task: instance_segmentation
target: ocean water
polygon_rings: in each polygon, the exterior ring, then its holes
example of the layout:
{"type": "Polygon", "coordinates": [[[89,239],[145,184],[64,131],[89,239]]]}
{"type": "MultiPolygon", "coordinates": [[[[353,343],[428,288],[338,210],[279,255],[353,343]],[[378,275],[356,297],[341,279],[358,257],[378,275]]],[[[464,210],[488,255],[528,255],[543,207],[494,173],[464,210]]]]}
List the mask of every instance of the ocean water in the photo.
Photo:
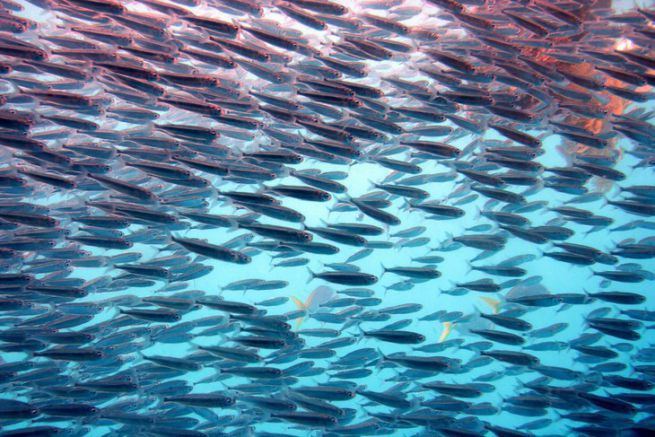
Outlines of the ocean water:
{"type": "MultiPolygon", "coordinates": [[[[305,158],[302,163],[286,166],[296,171],[345,172],[347,195],[334,193],[328,202],[311,202],[279,196],[283,205],[303,214],[305,227],[354,222],[379,225],[385,232],[367,240],[392,242],[392,248],[375,248],[370,255],[351,263],[362,272],[377,276],[378,282],[365,288],[382,302],[372,307],[360,307],[343,323],[324,323],[316,313],[334,313],[357,305],[356,301],[343,308],[330,308],[330,302],[347,296],[349,287],[314,278],[312,273],[334,270],[329,263],[342,263],[363,248],[340,244],[314,235],[314,241],[338,246],[336,255],[297,254],[310,260],[306,266],[276,267],[285,258],[241,244],[235,248],[253,257],[247,265],[202,258],[171,244],[170,237],[204,239],[217,246],[251,231],[236,227],[207,229],[177,214],[178,206],[152,206],[178,216],[188,227],[133,224],[122,232],[127,235],[152,228],[156,238],[123,251],[82,246],[94,256],[107,257],[107,265],[97,268],[75,267],[61,277],[103,281],[74,302],[99,302],[103,309],[85,324],[61,331],[93,331],[97,341],[118,331],[104,327],[122,317],[118,309],[141,308],[141,299],[156,296],[206,296],[256,305],[268,315],[284,316],[300,308],[296,300],[310,307],[305,317],[285,319],[293,331],[323,328],[340,329],[339,338],[355,338],[353,344],[335,349],[330,358],[302,359],[296,354],[330,339],[301,335],[304,347],[289,350],[289,359],[276,361],[279,351],[260,349],[261,365],[283,369],[304,361],[313,361],[314,372],[298,376],[293,384],[261,393],[283,399],[297,388],[341,383],[351,390],[390,391],[414,403],[404,411],[370,401],[358,393],[351,400],[331,402],[353,418],[339,422],[339,426],[361,423],[385,413],[398,415],[398,422],[379,420],[379,429],[362,435],[442,435],[436,427],[408,425],[399,418],[420,409],[420,404],[439,395],[420,385],[436,381],[455,384],[475,383],[480,376],[499,371],[492,390],[465,402],[488,403],[498,411],[488,416],[465,411],[453,412],[450,427],[491,436],[482,423],[514,429],[540,418],[551,422],[530,432],[539,435],[573,435],[572,428],[583,424],[560,418],[568,410],[552,406],[513,413],[507,399],[530,390],[525,386],[543,375],[537,370],[492,360],[484,365],[417,378],[405,369],[381,358],[396,353],[418,356],[440,356],[460,361],[462,366],[482,356],[467,345],[484,340],[470,329],[504,329],[479,318],[479,313],[516,311],[517,317],[532,324],[533,329],[521,334],[527,341],[522,347],[494,343],[491,349],[525,352],[538,357],[542,365],[563,367],[580,373],[574,381],[550,380],[548,384],[607,396],[630,391],[603,383],[603,378],[613,375],[652,381],[652,377],[634,370],[635,365],[650,364],[651,322],[642,322],[639,340],[627,341],[605,334],[594,344],[620,352],[614,362],[626,363],[626,370],[603,373],[590,368],[605,360],[594,361],[567,346],[582,335],[595,332],[586,320],[593,311],[608,308],[608,318],[630,319],[619,311],[628,309],[655,310],[651,295],[654,260],[619,258],[615,265],[574,266],[542,255],[556,250],[552,241],[538,245],[513,236],[479,214],[481,209],[501,210],[504,205],[464,187],[465,176],[416,186],[429,192],[429,200],[455,206],[464,196],[474,196],[461,206],[465,215],[455,219],[432,218],[399,196],[387,195],[392,204],[384,210],[398,217],[402,223],[389,227],[367,216],[347,201],[378,190],[372,183],[402,183],[403,176],[373,160],[409,137],[385,133],[385,141],[358,141],[364,156],[344,165],[305,158]],[[110,287],[122,273],[109,258],[127,252],[139,252],[139,263],[176,252],[190,255],[190,265],[202,264],[214,268],[207,275],[186,282],[156,281],[150,287],[110,287]],[[646,301],[638,305],[620,305],[598,300],[581,305],[530,307],[505,302],[507,297],[533,294],[594,293],[601,291],[624,291],[643,295],[646,301]],[[480,249],[452,245],[451,237],[478,234],[502,234],[508,238],[503,249],[479,261],[480,249]],[[406,330],[422,334],[426,340],[416,345],[393,344],[362,334],[407,319],[406,330]],[[426,254],[444,257],[435,266],[441,277],[416,282],[383,269],[392,267],[423,266],[412,259],[426,254]],[[364,348],[371,348],[372,357],[351,368],[372,369],[370,376],[348,380],[335,378],[337,359],[364,348]],[[492,266],[525,254],[533,257],[518,265],[527,273],[516,280],[471,270],[471,266],[492,266]],[[411,303],[421,305],[419,310],[375,322],[358,320],[357,314],[411,303]],[[641,271],[645,279],[638,283],[611,282],[593,273],[612,270],[641,271]],[[274,290],[230,290],[230,284],[252,279],[287,282],[274,290]],[[504,286],[498,293],[458,290],[454,285],[486,278],[504,286]],[[419,226],[425,227],[414,247],[404,247],[396,232],[419,226]],[[567,345],[560,351],[533,351],[525,348],[544,341],[560,341],[567,345]],[[459,312],[452,320],[421,320],[436,311],[459,312]],[[266,308],[258,303],[276,297],[290,298],[286,303],[266,308]],[[562,323],[557,333],[535,336],[535,331],[562,323]],[[433,344],[436,350],[424,353],[415,349],[433,344]],[[348,205],[347,211],[338,211],[337,205],[348,205]]],[[[62,428],[65,435],[164,435],[177,427],[213,435],[331,435],[329,427],[293,424],[240,401],[227,408],[188,408],[163,400],[164,396],[153,394],[155,383],[133,392],[87,401],[101,410],[98,415],[65,420],[42,414],[26,420],[0,419],[1,432],[45,425],[62,428]],[[152,422],[133,426],[102,416],[120,401],[128,411],[152,422]]],[[[651,217],[629,213],[606,202],[623,198],[620,187],[652,185],[652,169],[631,152],[653,150],[619,134],[612,148],[621,155],[611,167],[627,176],[620,183],[593,177],[585,186],[600,196],[592,202],[568,204],[614,220],[612,224],[598,229],[566,220],[553,209],[577,198],[545,187],[508,186],[515,193],[525,192],[528,202],[543,202],[548,206],[520,214],[534,226],[556,224],[574,232],[565,242],[586,245],[608,253],[627,240],[652,244],[652,226],[614,232],[614,228],[639,219],[650,223],[651,217]]],[[[198,336],[205,327],[194,327],[188,340],[168,342],[139,337],[121,358],[125,363],[104,366],[53,360],[26,352],[1,352],[5,364],[29,360],[37,366],[54,366],[65,386],[123,372],[138,379],[138,368],[148,356],[188,357],[202,346],[236,346],[232,338],[248,335],[243,322],[234,330],[209,336],[198,336]]],[[[390,77],[416,82],[428,89],[444,90],[443,85],[421,73],[416,67],[427,64],[422,43],[396,36],[398,41],[414,44],[413,53],[382,61],[365,61],[368,77],[352,81],[381,89],[385,96],[377,99],[391,108],[418,104],[383,80],[390,77]]],[[[474,35],[438,16],[444,11],[430,2],[407,0],[391,8],[374,8],[378,2],[337,2],[350,8],[349,18],[369,13],[392,18],[411,14],[402,23],[411,28],[427,25],[442,38],[476,39],[474,35]]],[[[80,226],[68,220],[61,207],[82,207],[87,200],[110,200],[111,191],[64,190],[27,178],[33,191],[19,199],[5,192],[2,198],[47,206],[73,235],[80,226]]],[[[545,168],[570,166],[573,143],[554,133],[546,121],[558,119],[555,110],[545,110],[536,123],[525,125],[503,121],[541,139],[543,154],[534,159],[545,168]]],[[[237,385],[264,381],[218,374],[233,362],[202,362],[202,368],[168,379],[186,382],[192,393],[221,393],[240,398],[237,385]]],[[[307,103],[295,93],[295,82],[275,86],[240,68],[225,71],[181,57],[176,62],[236,83],[241,98],[256,90],[307,103]]],[[[19,2],[25,9],[15,14],[38,23],[36,28],[14,36],[50,49],[38,36],[72,35],[67,11],[19,2]]],[[[296,31],[323,54],[330,54],[347,31],[331,26],[325,31],[310,30],[280,12],[274,2],[265,2],[262,20],[272,20],[293,36],[296,31]]],[[[446,121],[438,124],[454,128],[449,137],[421,137],[426,141],[442,141],[461,150],[474,150],[460,158],[463,162],[479,159],[485,145],[508,140],[489,127],[479,136],[446,121]]],[[[3,382],[2,399],[15,399],[38,406],[73,400],[47,394],[47,387],[32,383],[3,382]]],[[[263,183],[245,184],[195,171],[217,190],[258,192],[276,185],[303,185],[289,173],[263,183]]],[[[234,154],[281,148],[279,143],[260,129],[248,132],[253,139],[240,140],[224,135],[215,142],[231,149],[234,154]]],[[[201,115],[173,108],[161,110],[154,103],[141,106],[159,113],[156,123],[171,123],[234,130],[201,115]]],[[[127,157],[107,159],[114,177],[143,180],[143,185],[164,198],[175,185],[125,167],[127,157]]],[[[187,9],[197,16],[227,20],[243,26],[261,26],[265,23],[245,14],[230,14],[219,8],[220,2],[203,2],[187,9]]],[[[38,298],[34,310],[1,313],[0,329],[7,331],[32,315],[56,310],[64,301],[38,298]]],[[[390,157],[419,165],[423,175],[453,172],[452,160],[417,159],[407,147],[390,157]]],[[[213,214],[243,214],[245,210],[213,190],[200,210],[213,214]]],[[[60,150],[63,143],[95,142],[122,150],[125,146],[71,130],[68,138],[47,141],[48,149],[60,150]]],[[[106,129],[127,133],[152,126],[81,114],[106,129]]],[[[171,36],[207,34],[172,14],[164,17],[171,36]]],[[[112,98],[113,106],[124,104],[105,83],[92,79],[78,93],[112,98]]],[[[289,134],[311,136],[302,126],[257,114],[264,126],[284,128],[289,134]]],[[[181,324],[227,313],[199,305],[182,314],[181,324]]],[[[12,174],[27,162],[13,155],[16,151],[0,145],[3,161],[0,169],[12,174]]],[[[9,104],[5,107],[45,115],[56,113],[37,99],[26,104],[9,104]]],[[[636,405],[637,414],[616,417],[652,426],[652,412],[647,404],[636,405]]],[[[5,273],[23,272],[40,253],[25,252],[20,262],[4,263],[5,273]]],[[[20,68],[0,79],[4,95],[17,93],[20,68]]],[[[652,123],[650,101],[627,104],[624,114],[646,114],[644,121],[652,123]]],[[[466,106],[456,114],[485,121],[502,119],[466,106]]],[[[615,13],[635,13],[635,7],[650,8],[652,4],[614,1],[615,13]]],[[[261,216],[257,222],[301,229],[301,225],[261,216]]],[[[152,12],[145,2],[122,2],[132,12],[152,12]]],[[[616,38],[616,49],[635,49],[628,34],[616,38]]],[[[415,120],[401,123],[406,131],[430,124],[415,120]]],[[[135,325],[160,329],[161,324],[132,320],[135,325]]],[[[57,80],[52,75],[30,75],[43,83],[57,80]]],[[[39,123],[31,133],[51,130],[47,122],[39,123]]],[[[95,74],[102,70],[88,62],[79,65],[95,74]]],[[[307,59],[304,55],[285,51],[296,63],[307,59]]],[[[159,72],[174,66],[150,62],[159,72]]],[[[611,131],[611,116],[605,117],[603,131],[611,131]]],[[[288,65],[274,64],[280,72],[292,71],[288,65]]],[[[578,411],[608,411],[588,405],[578,411]]],[[[353,121],[353,114],[344,112],[344,120],[353,121]]],[[[47,286],[50,277],[38,274],[47,286]]],[[[541,185],[547,174],[537,174],[541,185]]],[[[57,247],[67,244],[61,237],[57,247]]]]}

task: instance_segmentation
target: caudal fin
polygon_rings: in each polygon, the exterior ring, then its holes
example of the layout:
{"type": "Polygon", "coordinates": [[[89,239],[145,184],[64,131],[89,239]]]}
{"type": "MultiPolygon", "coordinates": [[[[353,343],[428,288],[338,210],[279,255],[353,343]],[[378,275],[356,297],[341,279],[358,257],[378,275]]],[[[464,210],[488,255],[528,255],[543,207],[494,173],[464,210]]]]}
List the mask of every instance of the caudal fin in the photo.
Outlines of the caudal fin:
{"type": "Polygon", "coordinates": [[[307,266],[307,270],[310,276],[309,277],[306,283],[309,284],[312,280],[316,278],[316,274],[308,267],[307,266]]]}
{"type": "MultiPolygon", "coordinates": [[[[301,300],[294,296],[291,296],[291,299],[297,308],[298,310],[302,310],[307,311],[307,305],[301,301],[301,300]]],[[[305,318],[306,317],[300,317],[296,319],[296,328],[295,326],[296,331],[298,331],[305,318]]]]}
{"type": "Polygon", "coordinates": [[[501,301],[499,300],[484,296],[482,296],[479,298],[489,305],[492,309],[494,314],[497,314],[499,310],[500,304],[501,306],[501,301]]]}
{"type": "Polygon", "coordinates": [[[454,323],[450,322],[443,322],[443,329],[441,334],[438,340],[438,343],[443,343],[449,336],[453,327],[454,327],[454,323]]]}

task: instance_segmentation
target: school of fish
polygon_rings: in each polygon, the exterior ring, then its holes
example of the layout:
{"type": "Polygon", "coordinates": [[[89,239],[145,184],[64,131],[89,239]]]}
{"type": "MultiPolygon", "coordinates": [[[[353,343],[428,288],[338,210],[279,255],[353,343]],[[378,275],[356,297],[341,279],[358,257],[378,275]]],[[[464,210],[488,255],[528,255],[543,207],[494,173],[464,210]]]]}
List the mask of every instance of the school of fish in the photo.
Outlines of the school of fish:
{"type": "Polygon", "coordinates": [[[655,216],[655,130],[651,86],[655,85],[655,10],[646,5],[616,11],[606,0],[543,0],[0,0],[0,436],[513,436],[544,435],[655,436],[655,343],[649,340],[655,320],[652,294],[655,216]]]}

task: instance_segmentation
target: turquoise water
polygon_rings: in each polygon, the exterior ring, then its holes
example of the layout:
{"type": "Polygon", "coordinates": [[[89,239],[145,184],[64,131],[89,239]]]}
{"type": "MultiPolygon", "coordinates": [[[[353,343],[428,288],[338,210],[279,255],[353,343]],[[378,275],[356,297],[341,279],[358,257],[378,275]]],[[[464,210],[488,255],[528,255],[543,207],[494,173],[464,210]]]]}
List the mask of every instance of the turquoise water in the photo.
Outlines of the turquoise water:
{"type": "MultiPolygon", "coordinates": [[[[605,395],[628,391],[600,384],[603,374],[589,369],[594,365],[568,346],[559,351],[532,351],[524,348],[547,340],[568,343],[592,331],[585,320],[595,310],[609,308],[609,317],[628,319],[618,312],[625,309],[655,310],[649,291],[654,261],[620,258],[617,265],[574,266],[542,256],[542,251],[554,252],[553,242],[537,245],[502,232],[493,221],[480,217],[479,210],[491,207],[486,197],[462,188],[464,176],[419,185],[435,200],[452,206],[465,196],[475,195],[461,207],[465,216],[452,220],[435,220],[397,196],[387,196],[393,204],[384,210],[400,218],[401,224],[389,227],[364,215],[347,201],[375,190],[371,182],[398,181],[392,171],[371,158],[399,144],[400,137],[386,134],[387,142],[360,141],[365,156],[345,166],[307,159],[289,167],[296,171],[311,170],[347,172],[347,177],[338,181],[349,190],[323,203],[279,197],[284,206],[302,213],[309,228],[331,223],[358,222],[383,226],[384,234],[366,239],[393,243],[391,248],[375,248],[370,255],[351,263],[362,272],[378,276],[379,281],[367,288],[371,296],[382,300],[377,306],[353,309],[354,314],[413,303],[421,308],[409,314],[392,314],[386,321],[360,322],[355,315],[342,324],[320,322],[320,313],[337,312],[357,305],[356,301],[343,308],[329,308],[335,299],[347,297],[349,288],[313,278],[310,273],[333,270],[329,263],[344,263],[361,249],[314,236],[314,241],[338,246],[339,252],[333,255],[297,254],[310,260],[306,266],[274,267],[285,258],[241,244],[233,247],[252,256],[251,263],[240,265],[189,255],[193,262],[214,268],[208,275],[182,283],[157,281],[151,286],[113,290],[109,285],[121,273],[110,260],[126,251],[83,247],[95,256],[106,257],[106,265],[99,268],[75,267],[67,276],[101,283],[75,302],[99,302],[103,309],[87,323],[72,330],[91,329],[120,317],[119,308],[137,307],[141,299],[154,296],[210,296],[257,305],[270,298],[285,297],[291,300],[265,309],[267,315],[285,316],[299,309],[294,300],[306,303],[319,286],[323,302],[313,301],[305,317],[286,319],[294,331],[324,328],[340,329],[339,338],[355,338],[353,344],[335,349],[332,357],[315,359],[312,371],[274,393],[281,400],[296,388],[335,383],[336,361],[354,351],[371,347],[373,356],[360,366],[373,370],[370,376],[343,381],[351,389],[382,391],[397,388],[414,406],[404,412],[369,402],[362,396],[332,403],[355,417],[339,425],[362,423],[379,413],[407,414],[437,395],[419,385],[434,381],[463,384],[479,381],[480,376],[500,371],[492,390],[466,402],[491,404],[498,412],[477,419],[514,430],[541,417],[552,421],[533,431],[537,435],[569,435],[575,422],[559,419],[566,410],[549,407],[531,417],[510,412],[506,399],[524,391],[524,385],[541,376],[540,372],[495,361],[465,371],[436,374],[420,379],[400,368],[378,358],[396,353],[421,356],[440,356],[461,360],[462,366],[481,355],[467,346],[484,339],[469,331],[494,327],[477,315],[495,311],[485,297],[499,302],[498,310],[516,311],[517,305],[505,302],[506,296],[535,293],[581,293],[613,290],[638,293],[647,299],[636,307],[599,301],[573,306],[559,304],[549,308],[517,307],[525,313],[517,316],[533,325],[523,348],[496,344],[492,349],[523,351],[538,356],[542,365],[564,367],[581,373],[574,381],[552,381],[552,386],[581,388],[587,382],[595,394],[605,395]],[[482,251],[465,247],[446,249],[452,237],[475,233],[508,235],[506,247],[489,257],[473,262],[475,266],[496,265],[516,256],[533,256],[519,265],[527,274],[496,293],[454,291],[456,284],[490,277],[499,285],[510,279],[470,270],[470,264],[482,251]],[[402,345],[379,341],[360,334],[407,319],[404,329],[422,334],[427,339],[419,345],[402,345]],[[437,254],[445,259],[435,264],[442,277],[426,281],[413,281],[382,269],[400,266],[421,266],[412,258],[437,254]],[[643,270],[646,280],[635,284],[606,281],[592,272],[617,270],[627,263],[626,270],[643,270]],[[275,290],[230,290],[229,284],[248,279],[288,282],[275,290]],[[392,233],[424,225],[414,248],[392,233]],[[462,313],[452,318],[453,327],[438,320],[420,320],[439,310],[462,313]],[[557,324],[566,324],[557,334],[537,337],[530,333],[557,324]],[[434,352],[415,350],[433,344],[434,352]]],[[[265,432],[299,436],[328,434],[330,430],[278,421],[241,401],[227,409],[178,409],[153,393],[154,386],[142,386],[137,393],[115,395],[92,403],[105,411],[124,401],[129,411],[151,419],[155,425],[166,419],[177,418],[181,429],[205,431],[209,435],[257,435],[265,432]],[[186,426],[180,417],[197,421],[186,426]]],[[[635,142],[618,135],[615,147],[623,156],[613,167],[627,176],[619,183],[593,178],[586,187],[606,186],[596,201],[572,205],[612,219],[612,225],[597,230],[562,219],[562,215],[544,208],[520,213],[534,226],[557,224],[575,232],[567,241],[611,252],[625,239],[641,240],[652,237],[652,227],[615,232],[610,230],[643,217],[623,211],[605,202],[621,198],[620,187],[652,184],[652,168],[638,165],[635,142]]],[[[196,326],[189,332],[191,338],[169,343],[139,337],[122,357],[124,364],[105,368],[33,357],[23,352],[2,352],[2,360],[7,363],[30,360],[38,366],[55,364],[59,374],[70,376],[65,385],[134,369],[152,355],[185,358],[198,351],[198,346],[226,345],[239,334],[238,329],[209,336],[197,336],[205,327],[196,326]]],[[[416,69],[426,57],[418,51],[382,62],[366,61],[369,76],[357,82],[382,89],[386,95],[378,100],[392,107],[406,105],[409,98],[380,79],[393,77],[417,82],[429,89],[440,86],[416,69]]],[[[101,416],[65,421],[42,415],[29,420],[0,422],[3,431],[45,424],[65,428],[70,435],[159,435],[152,425],[126,426],[101,416]]],[[[229,228],[205,229],[188,219],[189,229],[157,227],[161,240],[136,244],[128,251],[140,253],[140,263],[181,250],[171,245],[169,236],[204,239],[218,245],[251,233],[245,229],[229,228]]],[[[34,193],[19,200],[49,207],[70,232],[79,226],[66,220],[59,207],[80,206],[88,199],[108,198],[109,189],[99,193],[56,189],[29,179],[34,193]]],[[[227,365],[218,361],[171,379],[185,382],[196,393],[226,393],[240,398],[234,387],[254,381],[247,378],[219,376],[217,369],[227,365]]],[[[629,342],[606,335],[593,344],[620,351],[615,361],[628,364],[627,369],[611,374],[644,379],[632,366],[649,363],[649,357],[639,351],[652,347],[648,322],[644,322],[639,340],[629,342]]],[[[201,73],[236,81],[242,97],[255,90],[297,99],[293,85],[271,85],[241,68],[226,71],[180,59],[201,73]]],[[[534,160],[546,168],[569,165],[571,159],[560,151],[565,139],[553,133],[543,120],[554,115],[546,112],[542,121],[523,129],[542,140],[544,153],[534,160]]],[[[264,18],[278,22],[284,30],[300,32],[310,45],[328,54],[340,37],[340,30],[320,32],[302,27],[267,3],[264,18]]],[[[438,17],[439,8],[416,1],[405,1],[406,26],[432,26],[442,38],[457,35],[450,24],[438,17]]],[[[456,131],[450,138],[424,137],[425,141],[443,141],[462,150],[470,148],[481,154],[483,145],[506,140],[489,127],[479,136],[445,122],[456,131]]],[[[19,15],[38,22],[38,28],[18,36],[35,44],[37,35],[71,34],[57,26],[56,13],[27,4],[19,15]]],[[[226,133],[216,142],[237,152],[250,152],[280,146],[260,129],[248,140],[236,140],[226,133]]],[[[196,114],[177,109],[161,110],[151,106],[160,116],[156,123],[178,123],[222,129],[226,126],[196,114]]],[[[453,173],[451,161],[414,158],[406,147],[390,157],[419,164],[422,174],[453,173]]],[[[34,385],[4,383],[2,396],[41,405],[49,402],[34,385]]],[[[525,192],[528,202],[546,202],[552,209],[576,198],[544,187],[525,192]]],[[[247,25],[259,22],[246,15],[230,15],[204,2],[192,13],[247,25]]],[[[213,214],[244,214],[235,204],[213,190],[204,211],[213,214]]],[[[387,423],[374,432],[386,435],[438,435],[434,429],[387,423]]],[[[220,191],[261,191],[262,184],[243,184],[197,172],[220,191]]],[[[486,433],[471,411],[453,414],[459,426],[481,434],[486,433]]],[[[198,305],[177,323],[185,323],[226,313],[198,305]]],[[[260,349],[264,366],[286,368],[308,359],[293,356],[285,363],[267,362],[277,356],[276,351],[260,349]]],[[[264,125],[283,128],[290,134],[310,135],[303,127],[261,116],[264,125]]],[[[143,126],[99,117],[103,129],[126,132],[143,126]]],[[[121,157],[112,159],[112,176],[129,178],[144,177],[144,173],[126,171],[121,157]]],[[[144,186],[163,196],[173,185],[147,175],[144,186]]],[[[193,29],[178,18],[168,17],[169,30],[176,36],[193,29]]],[[[14,312],[2,315],[2,330],[28,317],[27,313],[14,312]]],[[[96,81],[84,86],[85,95],[111,95],[111,91],[96,81]]],[[[15,151],[2,147],[3,169],[26,164],[11,156],[15,151]]],[[[301,185],[295,177],[285,174],[263,185],[301,185]]],[[[261,216],[257,222],[301,229],[300,225],[261,216]]],[[[61,302],[39,300],[34,313],[51,311],[61,302]]],[[[651,412],[644,405],[631,420],[652,423],[651,412]]],[[[330,339],[301,335],[307,350],[330,339]]],[[[50,115],[44,107],[29,103],[15,108],[50,115]]],[[[365,1],[352,5],[352,17],[366,13],[365,1]]],[[[65,141],[91,141],[88,135],[73,132],[65,141]]],[[[127,235],[147,229],[147,225],[134,224],[122,231],[127,235]]],[[[142,3],[128,1],[127,8],[135,12],[149,10],[142,3]]],[[[17,90],[10,74],[2,84],[9,94],[17,90]]],[[[27,264],[6,263],[6,273],[21,271],[27,264]]],[[[625,112],[651,109],[650,103],[629,105],[625,112]]],[[[615,9],[632,11],[633,2],[618,2],[615,9]]],[[[429,123],[402,122],[407,131],[429,123]]],[[[53,140],[47,146],[59,151],[63,140],[53,140]]],[[[618,48],[631,47],[628,41],[617,37],[618,48]]],[[[55,78],[43,74],[35,77],[44,83],[55,78]]],[[[472,111],[459,111],[457,115],[478,116],[472,111]]],[[[46,124],[36,127],[33,132],[48,131],[46,124]]],[[[113,332],[99,330],[97,340],[113,332]]],[[[521,193],[525,188],[511,185],[511,191],[521,193]]],[[[175,429],[174,420],[167,420],[166,428],[175,429]]],[[[28,252],[24,257],[28,261],[39,256],[28,252]]],[[[472,38],[460,30],[459,39],[472,38]]],[[[473,161],[472,153],[460,158],[473,161]]],[[[291,53],[296,62],[304,57],[291,53]]],[[[3,199],[18,200],[5,193],[3,199]]]]}

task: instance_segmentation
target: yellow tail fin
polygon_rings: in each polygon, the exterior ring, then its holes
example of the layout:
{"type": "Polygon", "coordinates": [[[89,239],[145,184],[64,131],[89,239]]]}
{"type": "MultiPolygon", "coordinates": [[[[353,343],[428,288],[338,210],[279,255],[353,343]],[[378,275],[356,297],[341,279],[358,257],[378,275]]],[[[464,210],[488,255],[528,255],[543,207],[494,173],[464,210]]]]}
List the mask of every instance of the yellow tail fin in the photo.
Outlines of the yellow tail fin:
{"type": "Polygon", "coordinates": [[[448,337],[449,336],[452,329],[455,325],[455,323],[449,322],[443,322],[443,329],[441,334],[438,340],[438,343],[441,343],[445,341],[448,337]]]}
{"type": "MultiPolygon", "coordinates": [[[[308,306],[307,304],[302,302],[301,300],[294,296],[291,296],[291,299],[299,310],[307,310],[308,306]]],[[[299,330],[299,329],[301,325],[304,320],[304,317],[300,317],[296,319],[296,328],[295,326],[296,331],[299,330]]]]}
{"type": "Polygon", "coordinates": [[[301,300],[294,296],[291,296],[291,299],[299,310],[306,309],[306,307],[304,303],[301,300]]]}
{"type": "Polygon", "coordinates": [[[490,306],[493,310],[494,314],[497,314],[499,310],[500,304],[501,306],[501,301],[489,297],[481,296],[480,299],[482,300],[490,306]]]}

